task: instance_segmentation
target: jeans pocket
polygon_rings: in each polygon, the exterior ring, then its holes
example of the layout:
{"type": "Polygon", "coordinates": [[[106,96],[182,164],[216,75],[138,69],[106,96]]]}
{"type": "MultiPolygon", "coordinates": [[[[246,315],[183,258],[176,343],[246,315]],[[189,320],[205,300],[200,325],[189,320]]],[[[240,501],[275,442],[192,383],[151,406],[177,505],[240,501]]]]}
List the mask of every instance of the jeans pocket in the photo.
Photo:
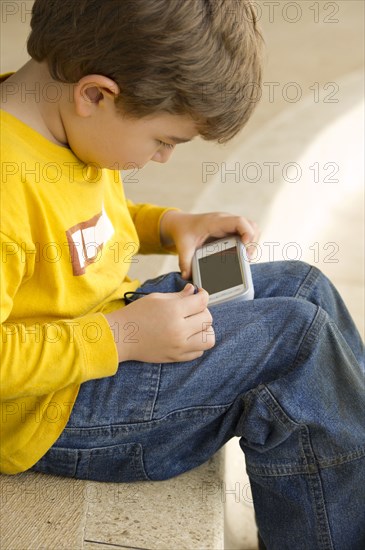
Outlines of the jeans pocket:
{"type": "Polygon", "coordinates": [[[130,443],[90,449],[77,449],[59,448],[53,447],[33,466],[32,470],[42,473],[87,480],[110,482],[129,482],[149,480],[144,468],[143,457],[143,450],[141,444],[130,443]]]}
{"type": "Polygon", "coordinates": [[[74,449],[59,448],[53,447],[30,469],[33,471],[54,475],[58,475],[66,477],[75,477],[77,468],[78,458],[78,451],[74,449]]]}
{"type": "Polygon", "coordinates": [[[130,443],[80,451],[85,455],[81,457],[80,466],[80,474],[83,475],[83,479],[108,482],[130,482],[147,480],[149,479],[144,469],[142,444],[130,443]]]}

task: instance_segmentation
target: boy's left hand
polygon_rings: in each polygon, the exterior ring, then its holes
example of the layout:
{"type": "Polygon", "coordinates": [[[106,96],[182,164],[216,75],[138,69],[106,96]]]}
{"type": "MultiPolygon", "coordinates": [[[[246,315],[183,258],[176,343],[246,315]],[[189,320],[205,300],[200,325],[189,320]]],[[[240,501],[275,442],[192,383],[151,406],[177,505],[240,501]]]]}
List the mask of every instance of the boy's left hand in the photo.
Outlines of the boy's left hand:
{"type": "MultiPolygon", "coordinates": [[[[172,210],[165,213],[161,220],[160,231],[162,244],[166,247],[175,245],[179,258],[179,266],[184,279],[191,279],[191,262],[196,249],[203,245],[205,242],[236,234],[241,236],[241,240],[244,245],[257,242],[260,234],[258,226],[254,221],[249,220],[244,217],[221,212],[217,212],[202,214],[188,214],[180,211],[172,210]]],[[[248,246],[247,252],[250,258],[250,250],[248,246]]]]}

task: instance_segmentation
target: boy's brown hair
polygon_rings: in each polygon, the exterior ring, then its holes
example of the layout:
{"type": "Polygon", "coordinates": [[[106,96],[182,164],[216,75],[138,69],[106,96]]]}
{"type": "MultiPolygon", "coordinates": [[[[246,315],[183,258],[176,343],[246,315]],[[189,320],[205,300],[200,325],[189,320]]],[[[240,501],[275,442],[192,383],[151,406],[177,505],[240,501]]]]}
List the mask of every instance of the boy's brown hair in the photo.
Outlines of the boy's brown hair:
{"type": "Polygon", "coordinates": [[[77,83],[84,75],[99,74],[109,77],[119,85],[121,92],[115,101],[118,109],[127,116],[139,118],[163,112],[190,115],[196,122],[199,133],[204,139],[225,142],[234,137],[243,127],[249,118],[257,102],[257,92],[261,82],[261,50],[262,40],[252,3],[248,0],[36,0],[33,9],[31,24],[32,31],[28,40],[28,54],[38,62],[47,61],[52,79],[67,83],[77,83]]]}

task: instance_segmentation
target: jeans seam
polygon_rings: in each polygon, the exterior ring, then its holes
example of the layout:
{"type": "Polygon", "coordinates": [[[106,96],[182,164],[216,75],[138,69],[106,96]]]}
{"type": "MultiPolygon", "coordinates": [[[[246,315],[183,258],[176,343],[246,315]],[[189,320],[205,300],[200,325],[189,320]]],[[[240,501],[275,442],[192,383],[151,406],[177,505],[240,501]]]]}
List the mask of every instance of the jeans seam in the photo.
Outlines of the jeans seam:
{"type": "Polygon", "coordinates": [[[365,454],[365,447],[360,446],[353,449],[347,453],[341,453],[340,455],[328,458],[322,459],[316,459],[321,469],[335,468],[335,467],[357,460],[361,459],[365,454]]]}
{"type": "Polygon", "coordinates": [[[317,521],[317,533],[320,550],[333,550],[332,537],[327,514],[320,470],[311,442],[309,430],[306,425],[301,425],[301,435],[300,439],[303,453],[310,465],[317,470],[314,472],[310,473],[306,476],[311,495],[313,500],[315,516],[317,521]]]}
{"type": "Polygon", "coordinates": [[[127,433],[143,431],[147,427],[151,427],[159,424],[163,422],[173,420],[177,417],[182,416],[186,416],[186,418],[192,418],[200,414],[209,415],[214,414],[219,411],[223,413],[229,409],[232,405],[232,403],[228,403],[228,404],[204,406],[194,406],[173,410],[159,418],[154,418],[150,420],[146,421],[124,423],[104,424],[99,426],[73,427],[65,428],[64,432],[70,435],[87,435],[94,436],[101,432],[103,436],[106,436],[113,432],[115,434],[116,432],[127,433]]]}
{"type": "Polygon", "coordinates": [[[320,275],[322,273],[316,268],[312,266],[311,266],[304,280],[299,287],[295,295],[294,294],[294,298],[299,298],[307,300],[308,298],[308,294],[311,289],[311,288],[320,275]]]}
{"type": "Polygon", "coordinates": [[[153,398],[150,414],[149,419],[147,420],[151,421],[153,420],[155,407],[157,400],[158,395],[160,387],[161,379],[162,364],[160,363],[157,377],[158,377],[155,389],[155,394],[153,398]]]}
{"type": "Polygon", "coordinates": [[[313,349],[315,341],[318,340],[323,328],[325,321],[328,316],[324,310],[317,305],[317,311],[309,328],[308,329],[301,342],[297,353],[289,372],[292,372],[297,366],[301,362],[305,360],[309,350],[313,349]]]}

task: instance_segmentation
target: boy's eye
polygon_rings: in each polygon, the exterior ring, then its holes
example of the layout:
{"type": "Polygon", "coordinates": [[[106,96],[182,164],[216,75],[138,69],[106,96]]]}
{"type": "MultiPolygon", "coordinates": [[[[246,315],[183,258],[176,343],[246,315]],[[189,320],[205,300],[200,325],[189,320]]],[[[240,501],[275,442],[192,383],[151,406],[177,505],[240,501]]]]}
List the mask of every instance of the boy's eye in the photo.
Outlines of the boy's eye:
{"type": "Polygon", "coordinates": [[[173,144],[169,144],[164,142],[160,140],[157,140],[159,144],[163,146],[163,147],[168,149],[172,149],[176,146],[173,144]]]}

